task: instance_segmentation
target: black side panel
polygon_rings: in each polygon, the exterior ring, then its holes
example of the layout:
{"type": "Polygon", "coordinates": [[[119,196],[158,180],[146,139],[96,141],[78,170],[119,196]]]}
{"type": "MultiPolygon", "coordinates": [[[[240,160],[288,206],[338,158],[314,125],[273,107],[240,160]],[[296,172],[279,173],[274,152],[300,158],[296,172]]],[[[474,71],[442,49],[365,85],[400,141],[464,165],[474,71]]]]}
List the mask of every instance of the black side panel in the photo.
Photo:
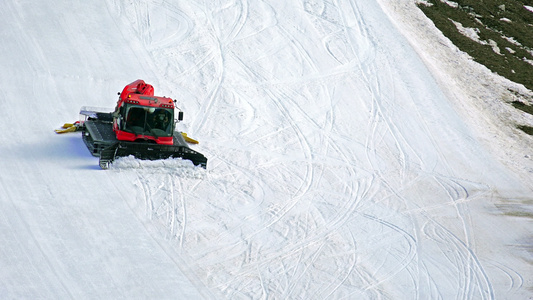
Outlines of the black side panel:
{"type": "Polygon", "coordinates": [[[102,150],[115,144],[117,140],[114,133],[112,129],[112,123],[104,121],[98,120],[89,120],[84,123],[84,126],[82,132],[82,138],[87,147],[93,156],[99,157],[102,150]]]}
{"type": "Polygon", "coordinates": [[[104,122],[113,122],[113,117],[112,113],[107,113],[97,112],[96,115],[98,119],[104,122]]]}

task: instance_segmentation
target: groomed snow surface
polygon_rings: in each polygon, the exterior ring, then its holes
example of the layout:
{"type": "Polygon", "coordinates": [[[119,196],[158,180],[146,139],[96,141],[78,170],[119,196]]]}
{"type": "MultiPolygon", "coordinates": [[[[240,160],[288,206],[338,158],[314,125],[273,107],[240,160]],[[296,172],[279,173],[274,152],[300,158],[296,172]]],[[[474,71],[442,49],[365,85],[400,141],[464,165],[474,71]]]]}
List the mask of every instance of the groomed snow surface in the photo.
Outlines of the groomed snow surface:
{"type": "Polygon", "coordinates": [[[411,3],[388,0],[286,1],[147,1],[26,1],[6,0],[0,13],[0,91],[1,126],[0,147],[0,299],[122,299],[500,299],[527,299],[532,297],[531,212],[533,172],[531,138],[516,130],[501,95],[511,84],[476,66],[441,36],[411,3]],[[175,98],[186,117],[178,128],[201,142],[193,148],[209,157],[207,171],[176,159],[153,162],[124,158],[105,171],[98,168],[98,160],[89,154],[78,133],[57,135],[52,130],[77,118],[81,105],[112,107],[122,86],[140,78],[154,85],[157,95],[175,98]]]}

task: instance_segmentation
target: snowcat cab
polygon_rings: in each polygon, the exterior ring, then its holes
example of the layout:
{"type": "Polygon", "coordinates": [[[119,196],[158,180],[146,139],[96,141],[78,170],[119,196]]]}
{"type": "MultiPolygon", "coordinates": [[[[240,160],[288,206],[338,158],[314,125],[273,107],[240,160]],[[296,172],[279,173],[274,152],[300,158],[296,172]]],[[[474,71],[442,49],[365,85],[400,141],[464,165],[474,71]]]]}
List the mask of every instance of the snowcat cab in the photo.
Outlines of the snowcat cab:
{"type": "Polygon", "coordinates": [[[183,115],[180,110],[177,121],[174,118],[175,104],[172,99],[165,97],[158,97],[154,96],[153,87],[140,79],[126,86],[120,95],[117,105],[113,114],[113,129],[118,140],[127,141],[150,142],[166,145],[173,145],[173,135],[176,122],[183,120],[183,115]]]}

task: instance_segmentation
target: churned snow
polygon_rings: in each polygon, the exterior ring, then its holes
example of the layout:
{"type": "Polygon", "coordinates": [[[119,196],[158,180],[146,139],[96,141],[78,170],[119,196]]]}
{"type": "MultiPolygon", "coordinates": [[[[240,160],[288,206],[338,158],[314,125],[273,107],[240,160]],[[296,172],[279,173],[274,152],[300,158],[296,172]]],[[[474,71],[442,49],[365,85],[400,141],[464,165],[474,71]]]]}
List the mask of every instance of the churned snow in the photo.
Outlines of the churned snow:
{"type": "Polygon", "coordinates": [[[441,2],[446,4],[450,6],[451,7],[455,8],[459,7],[459,4],[457,2],[446,0],[441,0],[441,2]]]}
{"type": "Polygon", "coordinates": [[[7,0],[0,12],[1,124],[4,131],[0,138],[0,294],[4,298],[33,298],[262,299],[433,299],[438,298],[491,299],[532,297],[531,226],[533,187],[532,138],[515,128],[516,124],[533,124],[532,118],[508,105],[520,95],[531,102],[531,92],[480,67],[443,37],[411,1],[378,0],[344,1],[133,1],[42,1],[33,3],[7,0]],[[179,159],[150,162],[127,157],[117,161],[107,170],[101,170],[82,142],[80,133],[57,135],[52,130],[77,118],[81,106],[113,107],[122,87],[139,78],[153,84],[158,95],[175,98],[186,117],[177,127],[201,142],[193,147],[209,159],[206,171],[179,159]]]}

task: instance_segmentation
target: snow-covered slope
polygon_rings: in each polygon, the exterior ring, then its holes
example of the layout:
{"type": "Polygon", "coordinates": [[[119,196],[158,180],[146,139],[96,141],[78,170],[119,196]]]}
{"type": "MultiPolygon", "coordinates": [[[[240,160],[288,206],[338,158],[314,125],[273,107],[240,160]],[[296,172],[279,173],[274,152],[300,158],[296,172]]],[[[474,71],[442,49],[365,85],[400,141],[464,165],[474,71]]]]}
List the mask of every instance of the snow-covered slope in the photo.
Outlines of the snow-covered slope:
{"type": "Polygon", "coordinates": [[[530,202],[532,193],[526,171],[516,176],[479,138],[479,134],[465,118],[467,106],[459,107],[442,87],[442,76],[431,72],[405,37],[399,32],[376,1],[203,1],[181,3],[108,0],[100,4],[59,0],[37,3],[8,0],[0,14],[2,42],[0,46],[1,86],[0,193],[0,294],[8,298],[291,298],[308,299],[337,298],[475,298],[528,297],[531,286],[528,219],[503,214],[497,207],[516,201],[530,202]],[[196,148],[209,158],[207,171],[192,169],[175,160],[152,162],[124,159],[106,171],[98,170],[97,161],[85,148],[79,134],[55,135],[53,129],[75,118],[82,105],[113,107],[121,87],[139,77],[154,85],[157,94],[175,98],[186,116],[180,128],[201,142],[196,148]]]}

